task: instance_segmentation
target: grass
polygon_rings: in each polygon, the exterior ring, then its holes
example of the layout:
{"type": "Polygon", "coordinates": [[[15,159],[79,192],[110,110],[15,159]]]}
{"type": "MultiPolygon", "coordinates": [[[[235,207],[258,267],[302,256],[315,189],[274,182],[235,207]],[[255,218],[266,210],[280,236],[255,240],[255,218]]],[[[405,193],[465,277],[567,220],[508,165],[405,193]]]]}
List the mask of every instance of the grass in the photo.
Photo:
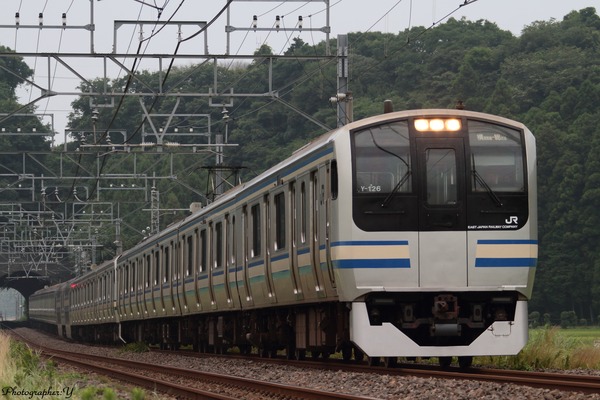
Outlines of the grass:
{"type": "Polygon", "coordinates": [[[13,341],[7,336],[0,332],[0,389],[3,396],[27,398],[40,398],[57,399],[69,397],[67,393],[72,392],[61,380],[54,363],[42,360],[39,355],[22,343],[13,341]]]}
{"type": "MultiPolygon", "coordinates": [[[[0,397],[15,398],[71,399],[92,400],[100,399],[109,400],[123,399],[122,395],[117,393],[117,388],[112,387],[110,382],[89,386],[86,375],[79,373],[67,373],[61,372],[53,361],[46,360],[26,345],[22,343],[11,340],[7,335],[0,331],[0,397]]],[[[120,388],[119,393],[130,391],[125,399],[138,400],[157,398],[157,395],[150,393],[138,388],[126,389],[120,388]]]]}
{"type": "Polygon", "coordinates": [[[487,365],[506,368],[526,370],[547,369],[583,369],[596,370],[600,369],[600,347],[594,347],[595,342],[600,336],[600,330],[587,328],[561,329],[557,326],[530,330],[529,342],[521,352],[515,356],[475,357],[474,364],[487,365]]]}

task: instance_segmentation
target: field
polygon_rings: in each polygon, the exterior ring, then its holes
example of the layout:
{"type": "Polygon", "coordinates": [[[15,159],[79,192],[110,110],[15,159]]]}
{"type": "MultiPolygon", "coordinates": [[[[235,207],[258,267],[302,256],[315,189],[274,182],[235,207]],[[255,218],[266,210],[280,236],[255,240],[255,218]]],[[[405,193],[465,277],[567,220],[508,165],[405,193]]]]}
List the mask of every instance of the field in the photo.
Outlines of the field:
{"type": "Polygon", "coordinates": [[[474,365],[476,364],[525,370],[548,369],[581,369],[600,370],[600,327],[590,328],[585,327],[564,329],[555,327],[533,329],[529,330],[529,341],[525,348],[516,356],[475,357],[474,365]]]}
{"type": "MultiPolygon", "coordinates": [[[[600,327],[578,327],[574,328],[563,329],[559,330],[558,334],[568,340],[578,341],[583,345],[595,347],[600,347],[600,327]]],[[[530,336],[536,332],[537,330],[530,331],[530,336]]]]}

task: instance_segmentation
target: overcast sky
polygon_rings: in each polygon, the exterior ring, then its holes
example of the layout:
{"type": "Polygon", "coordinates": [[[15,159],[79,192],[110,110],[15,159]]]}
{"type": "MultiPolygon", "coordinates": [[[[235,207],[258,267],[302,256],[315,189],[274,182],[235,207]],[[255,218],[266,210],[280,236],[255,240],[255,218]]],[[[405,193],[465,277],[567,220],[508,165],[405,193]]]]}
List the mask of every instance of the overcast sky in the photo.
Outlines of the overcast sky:
{"type": "MultiPolygon", "coordinates": [[[[600,11],[600,0],[478,0],[461,7],[465,0],[328,0],[331,6],[330,13],[331,38],[350,32],[380,31],[390,33],[397,33],[413,26],[430,26],[446,21],[448,15],[457,19],[464,17],[472,21],[486,19],[518,36],[523,28],[535,21],[560,20],[571,11],[593,6],[600,11]]],[[[95,28],[93,46],[96,53],[109,53],[113,51],[114,33],[117,33],[117,52],[134,53],[138,48],[140,35],[146,38],[155,33],[144,49],[147,53],[172,53],[176,48],[178,37],[187,38],[199,29],[199,25],[183,25],[179,34],[176,24],[156,33],[154,25],[145,25],[141,34],[138,26],[125,24],[116,31],[114,21],[157,20],[160,11],[160,21],[211,21],[226,4],[226,0],[93,0],[93,11],[95,28]]],[[[0,44],[21,52],[66,52],[85,53],[90,51],[92,42],[89,30],[75,28],[91,24],[92,0],[0,0],[3,9],[0,15],[0,44]],[[68,29],[38,29],[40,12],[45,26],[62,25],[62,14],[66,13],[68,29]],[[15,29],[15,15],[19,12],[21,28],[15,29]]],[[[288,28],[297,26],[298,16],[302,16],[304,30],[299,33],[237,30],[231,34],[230,54],[250,54],[264,43],[270,45],[276,54],[283,52],[287,47],[291,38],[299,36],[307,43],[318,43],[326,38],[320,31],[310,31],[306,28],[320,28],[327,25],[324,1],[275,1],[234,0],[230,8],[231,26],[238,28],[250,28],[254,14],[259,28],[275,27],[276,16],[280,16],[280,26],[288,28]]],[[[66,96],[58,96],[48,101],[38,102],[38,111],[55,115],[55,129],[62,138],[70,103],[73,99],[66,96]]],[[[208,30],[208,49],[211,54],[224,54],[227,42],[225,31],[227,11],[208,30]]],[[[51,80],[54,90],[73,91],[80,81],[62,69],[51,69],[51,80]]],[[[35,81],[44,87],[48,87],[48,63],[41,58],[26,58],[27,63],[35,70],[35,81]]],[[[180,45],[179,54],[190,54],[202,52],[204,47],[203,36],[199,36],[180,45]]],[[[24,88],[19,91],[22,103],[26,103],[39,96],[39,90],[24,88]]],[[[96,60],[93,66],[77,68],[89,72],[101,67],[96,60]]],[[[87,77],[92,78],[101,74],[101,70],[87,77]]]]}

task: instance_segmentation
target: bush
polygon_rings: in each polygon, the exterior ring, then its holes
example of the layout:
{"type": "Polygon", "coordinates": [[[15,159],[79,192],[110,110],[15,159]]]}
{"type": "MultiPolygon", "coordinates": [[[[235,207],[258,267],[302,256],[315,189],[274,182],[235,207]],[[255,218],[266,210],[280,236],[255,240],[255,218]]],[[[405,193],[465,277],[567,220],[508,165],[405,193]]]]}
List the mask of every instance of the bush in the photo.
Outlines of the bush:
{"type": "Polygon", "coordinates": [[[561,328],[565,329],[572,326],[576,326],[577,324],[577,317],[574,311],[562,311],[560,315],[560,320],[561,320],[560,324],[561,328]]]}
{"type": "Polygon", "coordinates": [[[120,352],[125,353],[129,352],[130,353],[141,353],[148,352],[150,351],[149,347],[146,343],[142,342],[137,342],[133,343],[129,343],[124,345],[120,350],[120,352]]]}
{"type": "Polygon", "coordinates": [[[534,311],[529,314],[529,324],[530,328],[535,328],[539,326],[540,324],[540,313],[536,311],[534,311]]]}
{"type": "Polygon", "coordinates": [[[551,315],[549,313],[545,313],[543,316],[544,322],[544,326],[549,327],[551,324],[551,315]]]}
{"type": "Polygon", "coordinates": [[[583,345],[580,339],[573,338],[561,332],[559,327],[547,327],[530,331],[530,340],[523,350],[515,356],[498,356],[478,358],[475,363],[497,367],[524,370],[555,369],[588,369],[595,370],[600,368],[600,348],[596,348],[592,345],[583,345]]]}

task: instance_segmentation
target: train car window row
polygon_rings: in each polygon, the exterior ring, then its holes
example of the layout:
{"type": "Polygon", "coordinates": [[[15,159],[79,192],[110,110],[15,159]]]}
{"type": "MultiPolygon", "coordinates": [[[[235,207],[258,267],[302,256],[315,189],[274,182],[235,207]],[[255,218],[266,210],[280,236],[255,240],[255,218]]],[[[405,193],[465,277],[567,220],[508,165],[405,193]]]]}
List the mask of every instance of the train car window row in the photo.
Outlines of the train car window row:
{"type": "MultiPolygon", "coordinates": [[[[272,251],[284,251],[291,242],[298,240],[298,245],[306,244],[310,226],[317,226],[318,221],[309,222],[308,218],[317,213],[308,212],[310,207],[318,208],[323,200],[326,186],[318,179],[318,171],[314,170],[286,186],[262,197],[259,201],[244,206],[231,214],[224,215],[222,220],[204,222],[205,228],[186,232],[174,241],[160,243],[134,259],[123,260],[111,274],[102,274],[72,291],[74,305],[86,306],[95,302],[103,302],[112,301],[112,291],[115,281],[119,284],[115,293],[128,304],[137,296],[143,295],[144,291],[178,280],[183,276],[193,276],[209,270],[208,265],[212,265],[212,269],[220,269],[230,265],[235,267],[238,250],[252,258],[262,257],[264,253],[263,244],[268,243],[272,251]],[[247,222],[247,229],[245,234],[238,237],[235,233],[238,212],[247,222]],[[238,238],[246,239],[249,246],[238,249],[238,238]],[[246,213],[246,207],[250,208],[250,219],[246,213]],[[311,185],[310,193],[307,192],[307,184],[311,185]],[[313,198],[310,203],[307,198],[310,194],[313,198]],[[118,279],[114,280],[114,273],[118,274],[118,279]]],[[[327,187],[330,192],[337,192],[337,165],[333,163],[329,165],[331,178],[327,187]]],[[[133,311],[128,309],[127,315],[133,311]]]]}

